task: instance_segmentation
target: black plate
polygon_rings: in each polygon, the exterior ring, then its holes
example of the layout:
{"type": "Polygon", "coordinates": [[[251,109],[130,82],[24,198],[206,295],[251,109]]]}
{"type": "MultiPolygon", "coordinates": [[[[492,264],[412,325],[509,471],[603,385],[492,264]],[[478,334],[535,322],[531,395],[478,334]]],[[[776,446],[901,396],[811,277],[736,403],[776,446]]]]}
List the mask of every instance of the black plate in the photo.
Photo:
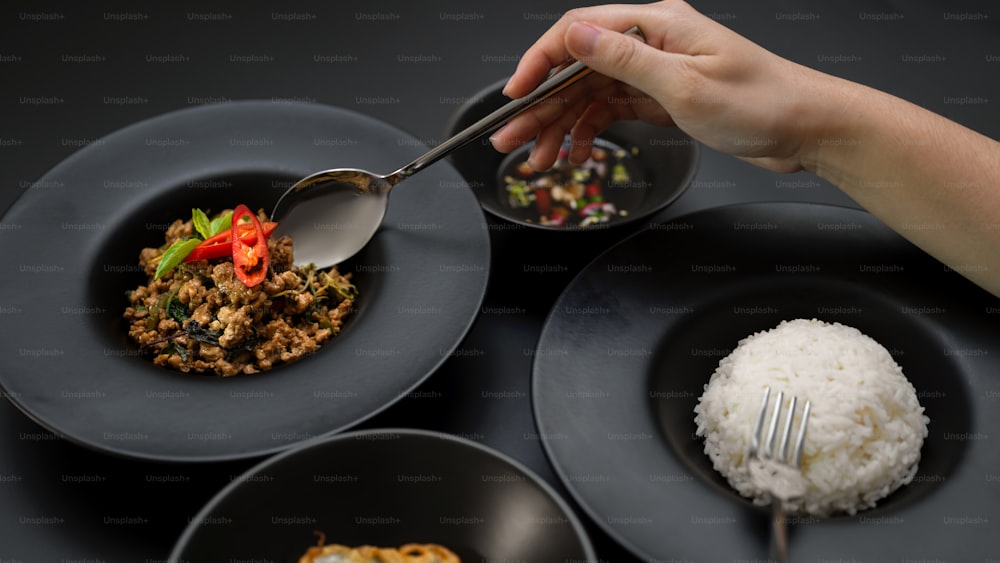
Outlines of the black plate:
{"type": "Polygon", "coordinates": [[[294,561],[318,541],[314,531],[325,533],[327,543],[391,547],[409,543],[437,543],[452,549],[464,562],[503,561],[550,563],[558,561],[595,561],[594,553],[578,518],[548,485],[520,463],[480,444],[448,435],[424,431],[387,429],[347,433],[303,446],[268,459],[237,478],[209,502],[191,522],[172,551],[169,561],[294,561]]]}
{"type": "Polygon", "coordinates": [[[734,492],[712,467],[695,432],[693,409],[717,363],[747,335],[776,326],[783,319],[806,317],[855,326],[887,347],[913,384],[931,422],[916,480],[866,512],[827,519],[793,518],[790,559],[880,561],[902,557],[974,560],[995,548],[995,522],[1000,521],[1000,504],[995,503],[1000,453],[990,439],[1000,427],[1000,340],[997,328],[1000,305],[996,299],[932,259],[861,210],[812,204],[763,203],[718,208],[695,213],[638,233],[609,250],[581,272],[555,304],[541,334],[533,367],[533,402],[543,444],[562,480],[597,523],[637,556],[651,560],[729,561],[767,558],[768,514],[734,492]]]}
{"type": "Polygon", "coordinates": [[[360,294],[357,309],[341,333],[312,356],[258,375],[223,378],[182,374],[150,364],[127,339],[122,318],[126,292],[143,282],[137,258],[142,247],[162,244],[164,227],[173,219],[190,217],[192,207],[219,209],[240,203],[269,209],[292,181],[317,170],[343,165],[389,171],[421,154],[426,147],[407,134],[372,118],[345,110],[312,104],[251,101],[180,110],[122,129],[72,155],[27,190],[4,215],[0,237],[0,303],[3,307],[0,387],[23,412],[61,437],[105,451],[142,458],[184,461],[203,461],[243,458],[276,452],[300,441],[347,428],[403,397],[448,358],[472,324],[486,289],[490,250],[485,218],[466,182],[447,163],[431,167],[393,194],[383,226],[366,248],[340,268],[352,273],[360,294]]]}
{"type": "MultiPolygon", "coordinates": [[[[614,124],[599,135],[599,139],[627,150],[637,149],[635,158],[639,180],[632,185],[618,190],[633,192],[620,197],[628,203],[628,215],[606,223],[584,227],[549,226],[526,220],[524,211],[511,207],[503,196],[502,176],[497,177],[505,167],[505,158],[525,159],[532,144],[516,149],[509,157],[496,151],[486,138],[455,151],[449,160],[469,182],[485,210],[496,217],[523,226],[541,230],[577,232],[618,227],[646,220],[672,203],[686,191],[695,175],[700,157],[700,145],[678,129],[658,127],[639,121],[621,121],[614,124]]],[[[506,80],[495,83],[473,96],[455,113],[448,126],[446,134],[452,136],[510,100],[501,93],[506,80]]]]}

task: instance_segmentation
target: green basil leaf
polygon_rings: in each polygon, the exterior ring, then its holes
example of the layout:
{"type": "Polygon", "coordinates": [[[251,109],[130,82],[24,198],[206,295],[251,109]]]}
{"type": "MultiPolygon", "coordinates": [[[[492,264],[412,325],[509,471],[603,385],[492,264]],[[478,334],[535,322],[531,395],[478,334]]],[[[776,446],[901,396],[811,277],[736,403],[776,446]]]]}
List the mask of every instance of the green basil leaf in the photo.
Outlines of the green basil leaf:
{"type": "Polygon", "coordinates": [[[190,356],[190,352],[187,348],[180,346],[177,342],[171,341],[162,349],[160,353],[164,353],[168,355],[179,355],[184,362],[188,361],[190,356]]]}
{"type": "Polygon", "coordinates": [[[192,219],[195,230],[199,233],[203,240],[212,236],[210,222],[206,214],[201,209],[195,208],[192,211],[192,219]]]}
{"type": "Polygon", "coordinates": [[[167,303],[166,311],[169,316],[182,324],[186,320],[188,319],[189,315],[188,307],[175,296],[174,296],[167,303]]]}
{"type": "Polygon", "coordinates": [[[202,241],[196,238],[175,241],[163,254],[158,264],[154,279],[159,279],[183,261],[183,259],[189,255],[202,241]]]}
{"type": "Polygon", "coordinates": [[[210,236],[214,236],[231,228],[232,215],[232,211],[230,211],[225,214],[211,221],[210,226],[210,236]]]}

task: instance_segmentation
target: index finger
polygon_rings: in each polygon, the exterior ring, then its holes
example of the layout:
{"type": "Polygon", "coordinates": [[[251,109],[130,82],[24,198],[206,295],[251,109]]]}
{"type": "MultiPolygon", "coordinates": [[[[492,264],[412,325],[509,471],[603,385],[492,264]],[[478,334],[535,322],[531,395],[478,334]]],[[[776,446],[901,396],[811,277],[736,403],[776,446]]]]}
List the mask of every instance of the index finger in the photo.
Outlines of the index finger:
{"type": "Polygon", "coordinates": [[[512,98],[519,98],[528,94],[544,80],[552,69],[571,59],[565,44],[565,33],[573,23],[586,21],[595,23],[604,27],[623,31],[641,22],[649,17],[650,5],[603,5],[593,7],[579,8],[568,11],[531,46],[521,57],[514,73],[510,78],[504,88],[503,93],[512,98]]]}

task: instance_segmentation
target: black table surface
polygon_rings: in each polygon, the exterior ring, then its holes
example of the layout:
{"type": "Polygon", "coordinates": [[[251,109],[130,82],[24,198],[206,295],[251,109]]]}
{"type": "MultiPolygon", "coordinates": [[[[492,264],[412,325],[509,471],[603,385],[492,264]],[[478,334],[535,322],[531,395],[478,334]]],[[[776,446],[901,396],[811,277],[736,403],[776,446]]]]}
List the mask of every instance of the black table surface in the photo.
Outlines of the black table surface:
{"type": "MultiPolygon", "coordinates": [[[[300,1],[219,7],[183,2],[129,5],[122,3],[26,3],[0,8],[0,209],[6,209],[22,191],[65,157],[116,129],[164,112],[212,102],[246,99],[296,100],[339,106],[381,119],[433,146],[442,140],[449,118],[479,90],[509,75],[524,49],[574,3],[567,0],[448,1],[368,3],[352,0],[320,4],[300,1]]],[[[699,10],[788,59],[891,92],[995,138],[1000,138],[1000,11],[992,0],[950,2],[934,1],[705,0],[692,2],[699,10]]],[[[202,465],[159,464],[114,458],[61,441],[4,401],[0,403],[0,562],[94,561],[114,562],[163,560],[188,521],[213,494],[259,460],[202,465]]],[[[520,461],[565,494],[545,455],[530,407],[531,355],[549,309],[574,275],[599,253],[648,223],[575,238],[558,233],[492,228],[492,280],[478,319],[456,353],[420,389],[360,427],[418,427],[452,433],[486,444],[520,461]]],[[[693,211],[730,203],[779,200],[856,205],[831,185],[808,174],[776,175],[704,148],[699,170],[688,192],[649,222],[663,221],[693,211]]],[[[603,561],[638,561],[579,512],[603,561]]]]}

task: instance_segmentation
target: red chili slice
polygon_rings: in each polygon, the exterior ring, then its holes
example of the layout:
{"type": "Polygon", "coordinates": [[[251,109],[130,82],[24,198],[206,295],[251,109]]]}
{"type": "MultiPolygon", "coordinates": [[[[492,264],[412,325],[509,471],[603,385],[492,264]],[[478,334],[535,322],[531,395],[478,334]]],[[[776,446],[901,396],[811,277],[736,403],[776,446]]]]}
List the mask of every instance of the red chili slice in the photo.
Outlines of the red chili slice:
{"type": "Polygon", "coordinates": [[[201,260],[206,260],[220,258],[231,255],[232,251],[232,245],[230,240],[225,242],[209,245],[201,244],[197,246],[184,258],[183,262],[193,262],[201,260]]]}
{"type": "MultiPolygon", "coordinates": [[[[191,262],[232,256],[232,228],[204,240],[197,246],[192,251],[184,260],[184,262],[191,262]]],[[[244,223],[239,226],[241,240],[246,244],[251,245],[255,243],[257,238],[252,223],[244,223]]],[[[273,222],[261,222],[265,238],[270,236],[279,223],[273,222]]]]}
{"type": "Polygon", "coordinates": [[[236,207],[233,214],[231,231],[232,235],[232,254],[236,276],[249,288],[259,284],[266,278],[269,267],[269,258],[267,240],[260,222],[256,215],[245,205],[241,204],[236,207]],[[241,237],[240,226],[245,218],[249,218],[253,226],[254,239],[252,243],[245,242],[241,237]]]}
{"type": "Polygon", "coordinates": [[[551,197],[548,189],[535,189],[535,203],[540,215],[547,216],[551,213],[551,197]]]}

